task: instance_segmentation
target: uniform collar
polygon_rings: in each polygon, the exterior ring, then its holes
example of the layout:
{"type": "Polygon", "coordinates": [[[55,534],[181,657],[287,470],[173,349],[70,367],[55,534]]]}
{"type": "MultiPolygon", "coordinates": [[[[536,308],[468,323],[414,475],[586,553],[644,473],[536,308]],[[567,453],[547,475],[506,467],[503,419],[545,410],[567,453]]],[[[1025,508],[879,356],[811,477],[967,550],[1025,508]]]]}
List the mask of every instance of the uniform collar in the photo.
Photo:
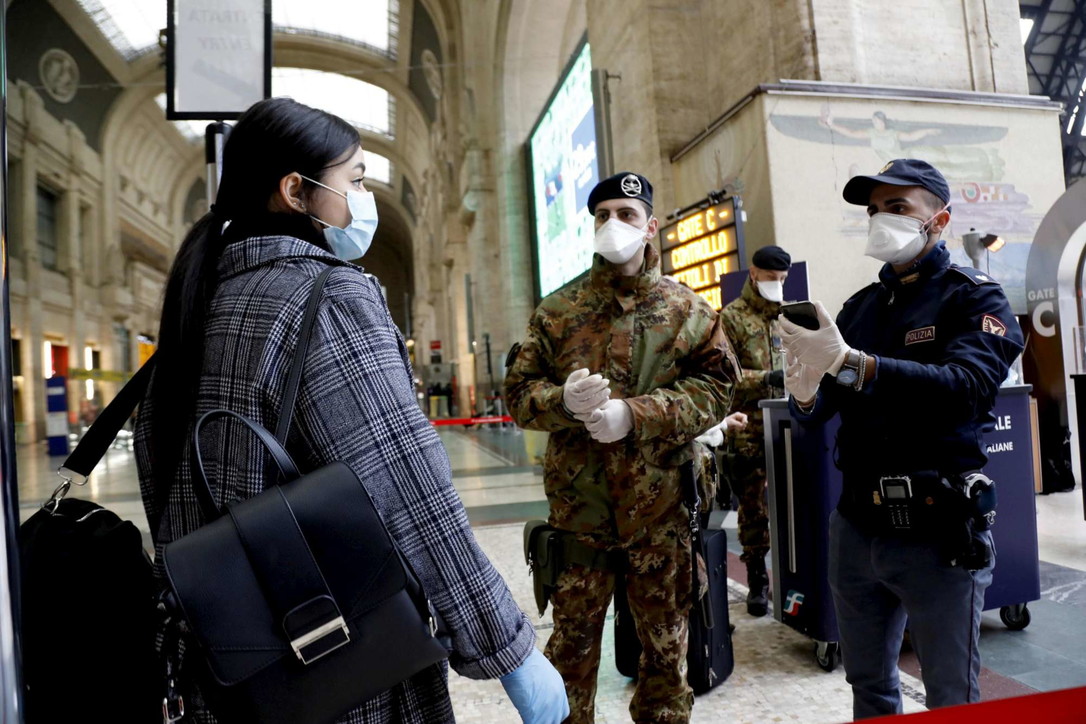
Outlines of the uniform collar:
{"type": "Polygon", "coordinates": [[[767,317],[776,317],[780,311],[780,304],[766,299],[760,295],[757,291],[754,283],[748,275],[741,294],[741,298],[753,309],[760,314],[767,317]]]}
{"type": "Polygon", "coordinates": [[[900,275],[896,273],[891,264],[885,264],[879,272],[879,278],[883,285],[890,289],[897,289],[914,282],[932,278],[944,271],[950,266],[950,254],[946,248],[945,241],[939,241],[936,246],[912,266],[900,275]]]}
{"type": "Polygon", "coordinates": [[[590,273],[590,287],[600,293],[611,291],[619,298],[646,292],[656,287],[660,280],[660,254],[652,243],[646,243],[644,259],[641,271],[632,276],[624,276],[620,274],[616,265],[610,263],[598,254],[593,254],[593,264],[590,273]]]}

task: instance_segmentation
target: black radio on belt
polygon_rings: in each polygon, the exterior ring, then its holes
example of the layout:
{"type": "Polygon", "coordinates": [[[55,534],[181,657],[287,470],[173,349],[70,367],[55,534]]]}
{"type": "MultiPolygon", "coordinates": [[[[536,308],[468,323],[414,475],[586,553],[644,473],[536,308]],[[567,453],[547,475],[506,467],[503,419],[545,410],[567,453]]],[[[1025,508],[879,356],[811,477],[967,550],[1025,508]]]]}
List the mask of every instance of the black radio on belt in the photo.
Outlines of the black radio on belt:
{"type": "Polygon", "coordinates": [[[911,479],[907,476],[887,476],[880,478],[879,485],[881,500],[889,515],[890,527],[897,530],[910,530],[912,526],[909,509],[912,496],[911,479]]]}

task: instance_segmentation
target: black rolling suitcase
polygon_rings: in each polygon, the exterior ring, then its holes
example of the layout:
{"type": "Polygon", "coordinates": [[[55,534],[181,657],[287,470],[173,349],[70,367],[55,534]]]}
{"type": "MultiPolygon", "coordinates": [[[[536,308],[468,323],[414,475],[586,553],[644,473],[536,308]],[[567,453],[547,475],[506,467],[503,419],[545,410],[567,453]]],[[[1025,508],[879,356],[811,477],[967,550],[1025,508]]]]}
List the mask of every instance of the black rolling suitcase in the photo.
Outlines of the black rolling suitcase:
{"type": "MultiPolygon", "coordinates": [[[[705,693],[726,679],[733,671],[734,663],[728,605],[726,532],[722,530],[710,530],[702,532],[702,548],[709,579],[708,608],[712,613],[712,628],[708,626],[702,606],[695,606],[691,611],[689,626],[688,669],[688,682],[696,694],[705,693]]],[[[616,669],[625,676],[637,679],[639,658],[642,650],[632,618],[622,577],[617,576],[614,599],[615,609],[614,624],[616,669]]]]}
{"type": "Polygon", "coordinates": [[[688,668],[688,680],[695,694],[707,692],[730,676],[734,667],[732,640],[732,628],[729,618],[727,572],[727,546],[726,531],[717,529],[702,531],[702,548],[708,574],[708,608],[712,613],[712,628],[707,626],[701,605],[692,610],[689,631],[688,668]]]}

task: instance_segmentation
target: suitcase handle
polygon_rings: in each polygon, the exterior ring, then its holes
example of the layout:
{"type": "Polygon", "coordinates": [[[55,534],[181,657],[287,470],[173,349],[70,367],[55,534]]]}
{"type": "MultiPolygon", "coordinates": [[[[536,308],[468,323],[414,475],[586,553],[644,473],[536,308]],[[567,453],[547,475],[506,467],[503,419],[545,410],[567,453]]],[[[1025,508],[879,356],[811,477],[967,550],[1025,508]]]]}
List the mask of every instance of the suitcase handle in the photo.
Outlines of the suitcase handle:
{"type": "Polygon", "coordinates": [[[794,480],[793,469],[792,428],[790,424],[782,423],[782,435],[785,460],[786,484],[786,503],[788,542],[788,563],[789,571],[794,574],[797,572],[796,530],[795,509],[794,480]]]}

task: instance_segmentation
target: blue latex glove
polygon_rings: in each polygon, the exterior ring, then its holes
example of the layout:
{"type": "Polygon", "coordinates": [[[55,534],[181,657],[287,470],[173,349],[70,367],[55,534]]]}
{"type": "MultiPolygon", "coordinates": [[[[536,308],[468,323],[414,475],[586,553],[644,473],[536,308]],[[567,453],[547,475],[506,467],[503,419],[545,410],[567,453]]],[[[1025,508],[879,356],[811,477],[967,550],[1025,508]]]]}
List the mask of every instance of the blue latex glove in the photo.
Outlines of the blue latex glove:
{"type": "Polygon", "coordinates": [[[560,675],[542,653],[534,647],[524,662],[514,671],[500,678],[502,685],[521,717],[524,724],[560,724],[569,714],[569,706],[563,680],[560,675]]]}

